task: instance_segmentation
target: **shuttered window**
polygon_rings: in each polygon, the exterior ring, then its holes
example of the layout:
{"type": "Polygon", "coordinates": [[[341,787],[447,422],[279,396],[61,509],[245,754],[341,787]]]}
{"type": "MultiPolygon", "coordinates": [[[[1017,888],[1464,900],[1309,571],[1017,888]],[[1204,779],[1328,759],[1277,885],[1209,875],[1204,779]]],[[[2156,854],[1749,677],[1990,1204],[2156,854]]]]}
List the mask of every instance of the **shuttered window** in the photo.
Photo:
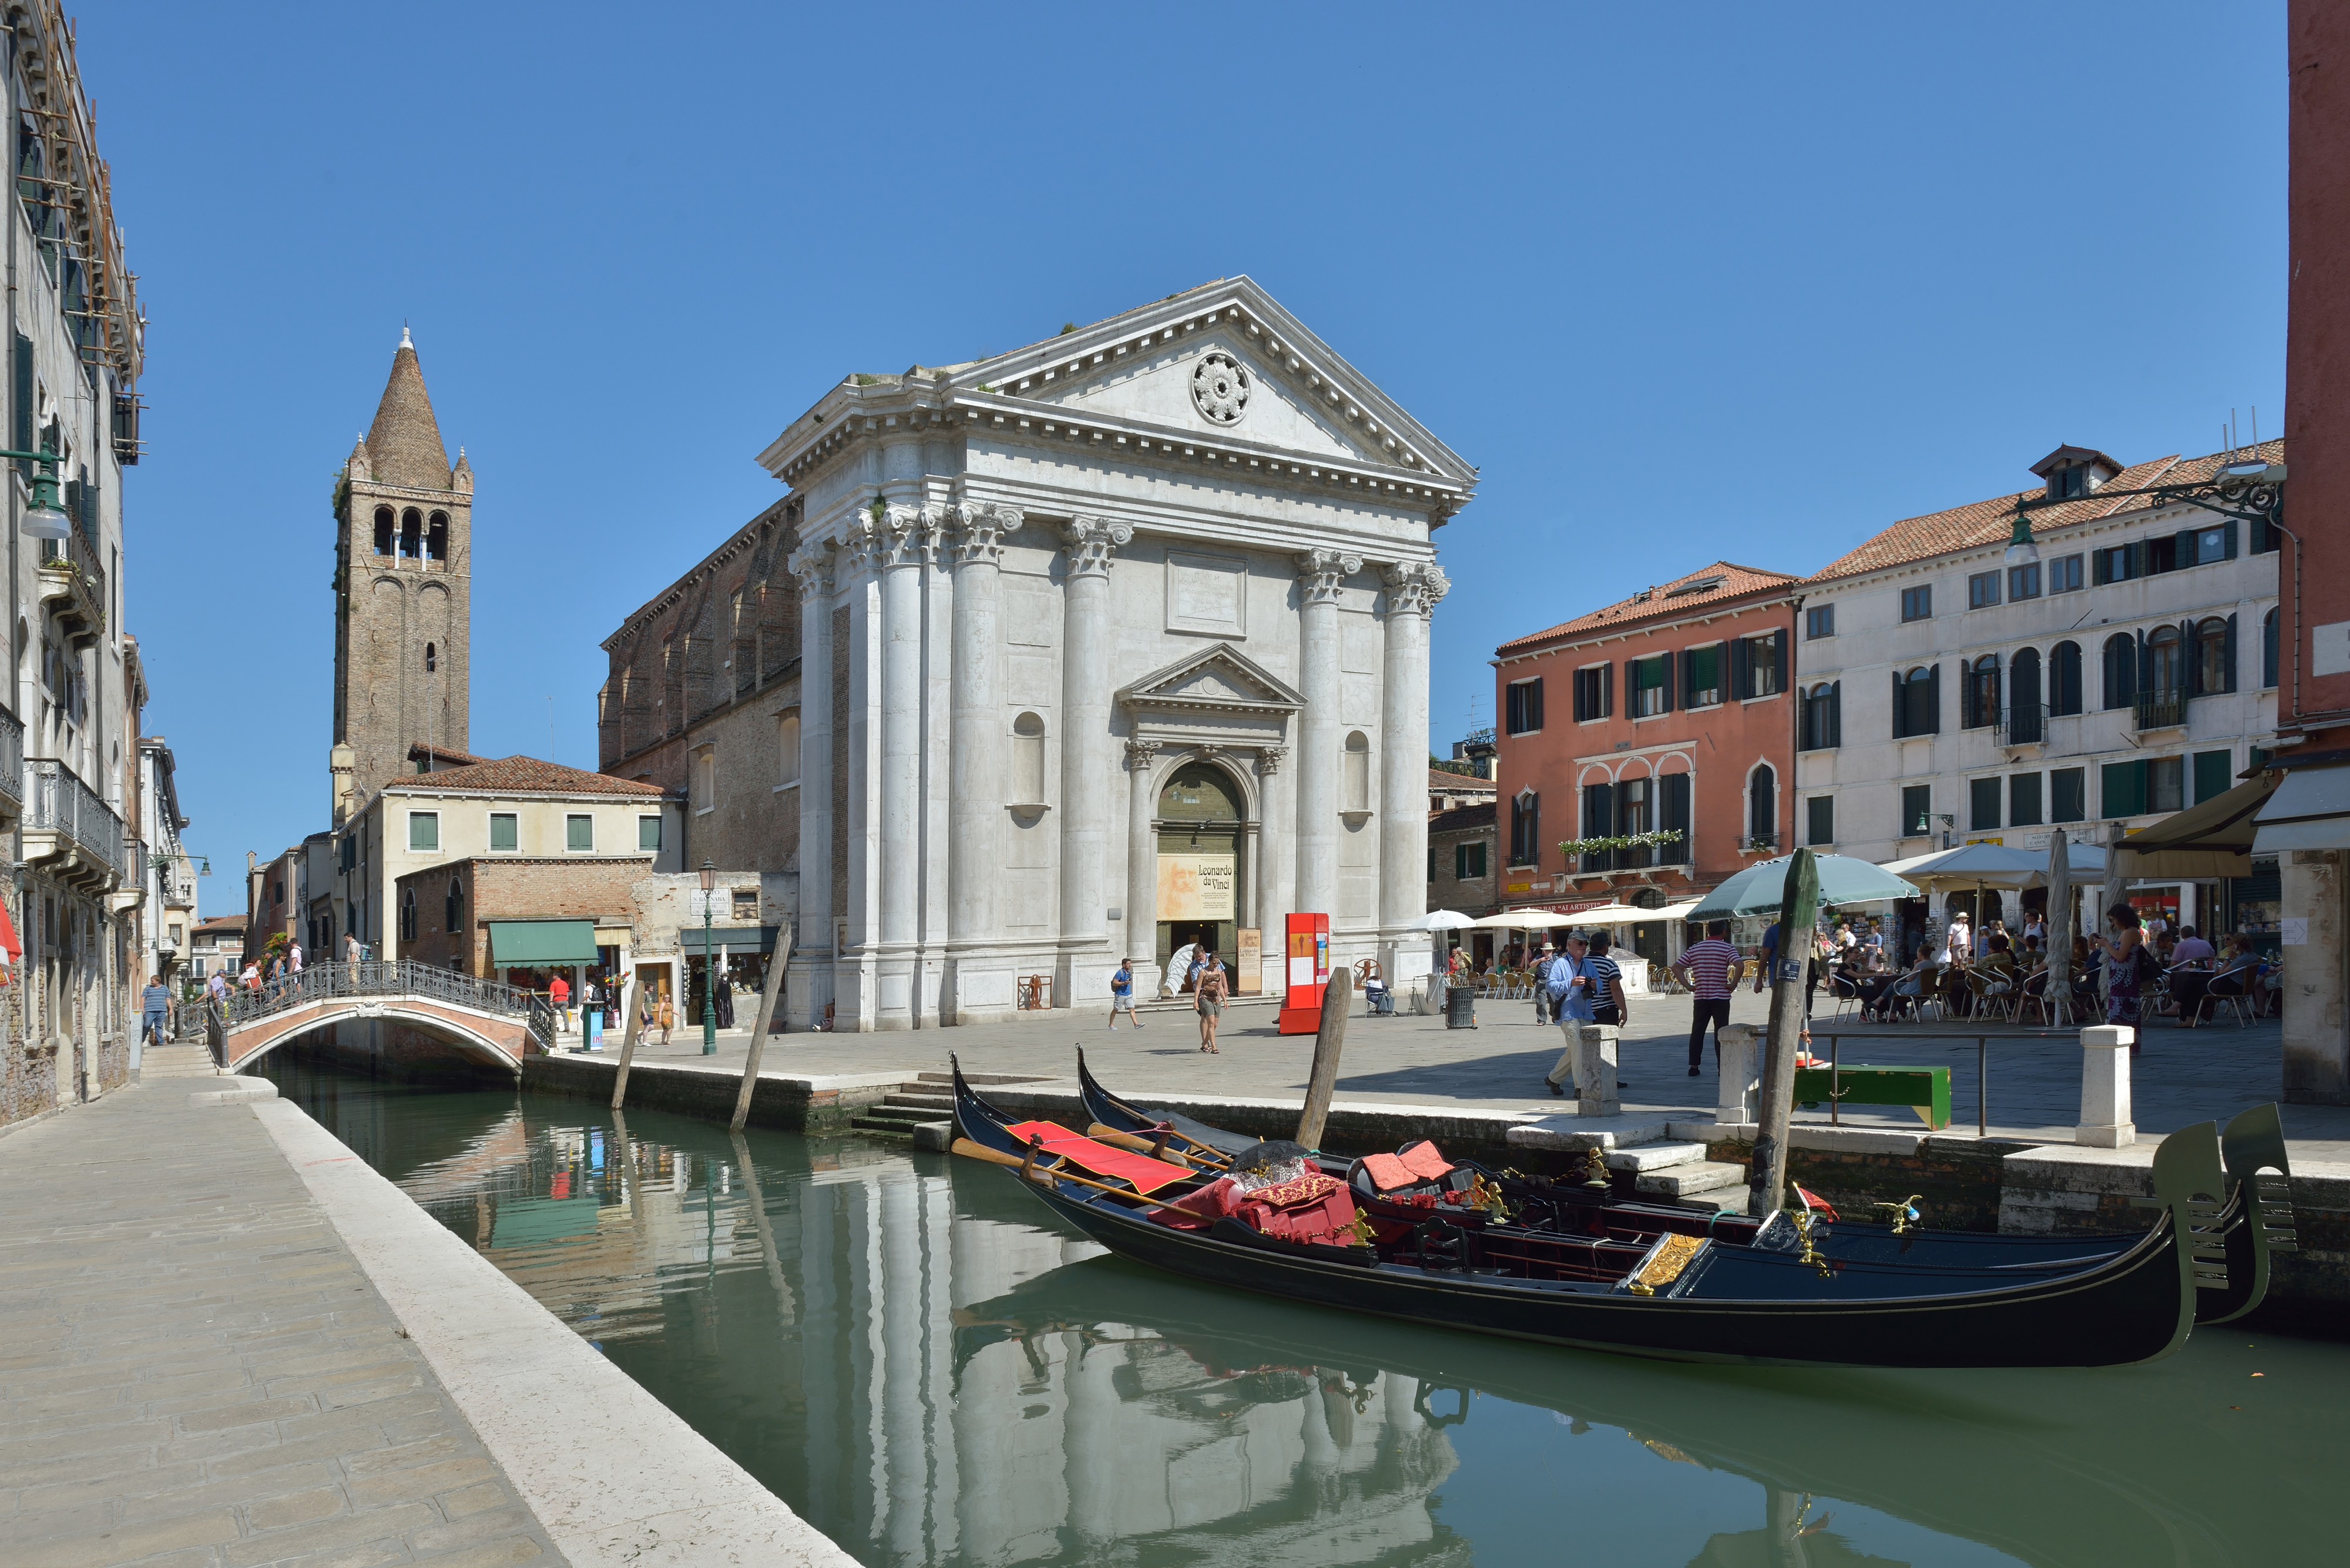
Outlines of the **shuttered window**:
{"type": "Polygon", "coordinates": [[[1505,690],[1505,719],[1507,732],[1514,735],[1539,732],[1543,727],[1543,679],[1538,677],[1509,683],[1505,690]]]}

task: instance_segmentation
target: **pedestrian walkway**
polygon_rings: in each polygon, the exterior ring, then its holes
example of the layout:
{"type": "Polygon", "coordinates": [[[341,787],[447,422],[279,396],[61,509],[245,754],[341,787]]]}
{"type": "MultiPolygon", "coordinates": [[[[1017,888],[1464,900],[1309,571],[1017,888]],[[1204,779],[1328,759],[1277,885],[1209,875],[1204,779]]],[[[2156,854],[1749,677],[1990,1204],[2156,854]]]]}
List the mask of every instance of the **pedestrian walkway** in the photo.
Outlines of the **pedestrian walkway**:
{"type": "Polygon", "coordinates": [[[141,1085],[0,1138],[0,1557],[12,1568],[75,1568],[149,1563],[223,1568],[284,1563],[501,1564],[565,1561],[399,1324],[268,1132],[244,1106],[192,1106],[211,1074],[202,1048],[174,1045],[147,1051],[141,1085]]]}

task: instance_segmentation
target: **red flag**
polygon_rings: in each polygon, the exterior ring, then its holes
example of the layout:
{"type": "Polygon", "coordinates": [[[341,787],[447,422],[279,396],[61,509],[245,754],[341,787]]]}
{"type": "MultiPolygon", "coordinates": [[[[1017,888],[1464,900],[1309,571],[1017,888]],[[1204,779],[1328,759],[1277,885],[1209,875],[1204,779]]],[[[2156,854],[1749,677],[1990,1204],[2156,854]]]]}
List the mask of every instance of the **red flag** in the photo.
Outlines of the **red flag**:
{"type": "Polygon", "coordinates": [[[1824,1199],[1797,1184],[1794,1189],[1808,1210],[1821,1213],[1831,1222],[1838,1221],[1839,1217],[1835,1210],[1824,1199]]]}

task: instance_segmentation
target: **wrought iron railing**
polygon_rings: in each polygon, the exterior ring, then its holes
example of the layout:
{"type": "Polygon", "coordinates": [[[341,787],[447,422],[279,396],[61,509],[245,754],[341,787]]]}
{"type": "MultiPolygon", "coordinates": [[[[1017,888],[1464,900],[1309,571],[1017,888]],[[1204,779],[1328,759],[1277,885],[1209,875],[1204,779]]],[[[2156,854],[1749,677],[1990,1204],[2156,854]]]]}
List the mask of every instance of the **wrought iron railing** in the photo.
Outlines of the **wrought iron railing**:
{"type": "Polygon", "coordinates": [[[94,624],[89,628],[93,633],[104,630],[108,600],[106,570],[99,563],[97,546],[85,537],[78,527],[74,527],[65,540],[48,540],[42,542],[41,566],[68,578],[78,578],[88,601],[88,615],[94,624]]]}
{"type": "Polygon", "coordinates": [[[26,831],[58,833],[123,876],[126,868],[124,826],[120,817],[57,759],[31,758],[23,763],[26,831]]]}
{"type": "Polygon", "coordinates": [[[321,1002],[365,997],[420,996],[484,1012],[522,1018],[544,1050],[551,1048],[555,1033],[553,1010],[545,997],[524,989],[411,961],[345,961],[316,963],[293,975],[262,984],[259,990],[234,989],[221,1012],[221,1025],[231,1030],[269,1016],[321,1002]]]}
{"type": "Polygon", "coordinates": [[[25,795],[23,740],[23,724],[14,714],[0,708],[0,791],[21,802],[25,795]]]}
{"type": "Polygon", "coordinates": [[[2140,731],[2181,727],[2186,723],[2187,702],[2184,692],[2176,689],[2158,689],[2140,693],[2135,701],[2135,728],[2140,731]]]}
{"type": "Polygon", "coordinates": [[[2047,708],[2044,703],[2012,705],[2000,711],[1996,723],[1998,742],[2003,744],[2024,744],[2043,742],[2047,732],[2047,708]]]}

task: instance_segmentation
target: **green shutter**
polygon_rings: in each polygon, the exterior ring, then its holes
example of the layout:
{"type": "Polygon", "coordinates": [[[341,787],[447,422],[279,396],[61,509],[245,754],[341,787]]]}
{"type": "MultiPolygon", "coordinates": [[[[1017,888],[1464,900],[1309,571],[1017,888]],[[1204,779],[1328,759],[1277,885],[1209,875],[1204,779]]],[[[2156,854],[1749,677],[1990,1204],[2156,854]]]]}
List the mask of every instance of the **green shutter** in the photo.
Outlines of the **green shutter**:
{"type": "Polygon", "coordinates": [[[2195,753],[2193,760],[2193,804],[2199,805],[2227,792],[2232,785],[2232,752],[2223,750],[2195,753]]]}
{"type": "Polygon", "coordinates": [[[513,852],[518,848],[518,821],[516,813],[493,813],[490,818],[490,849],[494,852],[513,852]]]}
{"type": "Polygon", "coordinates": [[[435,852],[439,849],[438,814],[431,812],[411,812],[409,815],[409,830],[410,848],[411,852],[435,852]]]}
{"type": "Polygon", "coordinates": [[[661,847],[661,818],[657,815],[641,815],[639,820],[639,846],[640,852],[658,853],[661,847]]]}
{"type": "Polygon", "coordinates": [[[2147,808],[2147,783],[2146,761],[2140,760],[2102,765],[2101,789],[2102,815],[2108,819],[2145,814],[2147,808]]]}
{"type": "Polygon", "coordinates": [[[567,849],[571,852],[592,852],[594,846],[593,836],[593,817],[588,815],[572,815],[567,816],[567,849]]]}

